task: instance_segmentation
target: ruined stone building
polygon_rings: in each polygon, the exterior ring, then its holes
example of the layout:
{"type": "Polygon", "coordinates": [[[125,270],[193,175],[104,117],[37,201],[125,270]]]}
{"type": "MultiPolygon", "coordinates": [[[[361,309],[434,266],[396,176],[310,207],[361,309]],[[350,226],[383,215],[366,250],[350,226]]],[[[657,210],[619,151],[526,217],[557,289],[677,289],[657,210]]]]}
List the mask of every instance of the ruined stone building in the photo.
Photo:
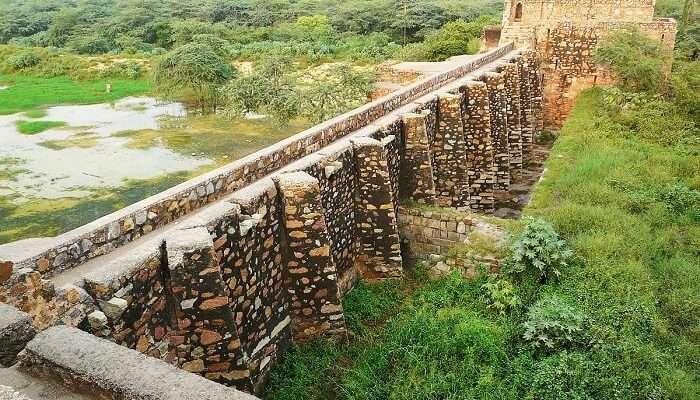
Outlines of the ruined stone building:
{"type": "Polygon", "coordinates": [[[544,86],[545,113],[544,118],[545,125],[559,127],[570,111],[578,94],[583,90],[599,84],[611,83],[610,72],[593,63],[593,49],[606,33],[619,29],[638,29],[661,42],[664,52],[671,58],[675,43],[677,26],[673,19],[654,17],[656,0],[505,0],[502,26],[487,28],[484,36],[486,48],[512,42],[518,47],[535,49],[541,61],[544,86]]]}

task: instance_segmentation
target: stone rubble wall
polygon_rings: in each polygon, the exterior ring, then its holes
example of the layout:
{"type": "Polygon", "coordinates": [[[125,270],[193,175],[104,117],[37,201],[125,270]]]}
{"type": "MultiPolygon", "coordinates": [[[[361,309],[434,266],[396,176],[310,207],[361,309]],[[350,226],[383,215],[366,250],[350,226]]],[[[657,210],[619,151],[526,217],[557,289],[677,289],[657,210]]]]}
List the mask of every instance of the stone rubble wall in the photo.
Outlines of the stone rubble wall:
{"type": "MultiPolygon", "coordinates": [[[[53,238],[35,239],[0,246],[0,272],[9,270],[8,277],[24,267],[40,272],[42,277],[48,277],[82,264],[91,259],[104,255],[157,229],[165,226],[206,205],[216,201],[304,157],[309,155],[358,130],[450,82],[496,60],[512,50],[512,45],[508,44],[476,58],[448,71],[431,76],[401,90],[316,126],[239,160],[174,187],[74,230],[53,238]]],[[[4,284],[6,280],[4,272],[0,274],[0,284],[4,284]]]]}
{"type": "Polygon", "coordinates": [[[480,274],[498,272],[500,267],[500,262],[495,255],[477,251],[473,251],[451,254],[454,250],[470,243],[470,237],[474,234],[480,234],[490,238],[494,243],[503,239],[503,232],[495,226],[482,221],[474,214],[457,212],[452,209],[424,209],[413,207],[401,206],[399,212],[399,229],[405,249],[411,256],[425,260],[428,264],[428,272],[433,277],[443,276],[455,270],[459,271],[465,278],[472,278],[480,274]]]}
{"type": "MultiPolygon", "coordinates": [[[[401,233],[407,226],[399,208],[401,199],[489,213],[494,211],[497,176],[511,179],[528,156],[527,126],[533,132],[540,128],[538,64],[530,51],[512,51],[507,45],[460,69],[460,76],[410,103],[392,106],[395,110],[327,145],[325,140],[306,144],[313,152],[294,161],[284,157],[283,166],[260,178],[256,173],[268,170],[267,149],[258,157],[259,170],[246,169],[239,182],[256,180],[236,189],[214,189],[210,199],[219,199],[171,225],[131,245],[126,252],[119,252],[87,265],[89,272],[69,271],[74,280],[56,290],[47,278],[63,267],[38,271],[36,255],[16,258],[26,261],[3,263],[1,299],[30,313],[39,331],[59,322],[73,326],[217,382],[259,394],[271,369],[290,344],[324,337],[343,342],[347,335],[341,299],[361,279],[377,280],[400,278],[403,272],[401,233]],[[498,82],[489,88],[488,77],[497,77],[498,82]]],[[[470,228],[467,219],[454,220],[446,214],[434,228],[433,222],[411,220],[408,225],[427,225],[411,244],[440,252],[464,239],[470,228]]],[[[286,149],[289,142],[274,148],[286,149]]]]}
{"type": "Polygon", "coordinates": [[[445,254],[451,249],[458,245],[463,244],[467,240],[472,229],[473,217],[469,215],[449,211],[429,210],[402,206],[399,210],[399,228],[402,240],[405,245],[405,250],[413,257],[426,257],[433,254],[445,254]]]}

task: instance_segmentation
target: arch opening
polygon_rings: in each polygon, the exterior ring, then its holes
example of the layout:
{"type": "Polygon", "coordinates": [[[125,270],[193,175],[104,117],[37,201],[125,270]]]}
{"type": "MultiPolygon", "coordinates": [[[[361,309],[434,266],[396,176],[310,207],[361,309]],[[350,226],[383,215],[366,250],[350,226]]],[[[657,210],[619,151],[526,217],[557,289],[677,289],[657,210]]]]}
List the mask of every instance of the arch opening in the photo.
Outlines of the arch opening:
{"type": "Polygon", "coordinates": [[[522,21],[523,11],[523,4],[520,2],[516,4],[514,16],[513,22],[520,22],[522,21]]]}

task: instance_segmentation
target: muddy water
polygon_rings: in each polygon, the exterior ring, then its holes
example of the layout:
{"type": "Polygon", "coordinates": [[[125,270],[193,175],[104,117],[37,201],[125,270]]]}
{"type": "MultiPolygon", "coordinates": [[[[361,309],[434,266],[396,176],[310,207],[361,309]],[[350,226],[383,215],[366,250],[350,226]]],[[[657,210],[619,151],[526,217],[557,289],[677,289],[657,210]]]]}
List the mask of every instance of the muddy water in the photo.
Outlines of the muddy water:
{"type": "Polygon", "coordinates": [[[23,114],[0,116],[0,243],[31,237],[56,235],[74,228],[175,185],[201,173],[246,155],[300,131],[309,125],[303,122],[296,122],[283,129],[275,128],[268,119],[228,121],[218,116],[188,116],[183,104],[166,102],[144,97],[124,99],[112,104],[59,106],[46,109],[46,115],[35,119],[23,114]],[[18,132],[16,124],[21,121],[65,121],[65,126],[50,129],[34,135],[25,135],[18,132]]]}

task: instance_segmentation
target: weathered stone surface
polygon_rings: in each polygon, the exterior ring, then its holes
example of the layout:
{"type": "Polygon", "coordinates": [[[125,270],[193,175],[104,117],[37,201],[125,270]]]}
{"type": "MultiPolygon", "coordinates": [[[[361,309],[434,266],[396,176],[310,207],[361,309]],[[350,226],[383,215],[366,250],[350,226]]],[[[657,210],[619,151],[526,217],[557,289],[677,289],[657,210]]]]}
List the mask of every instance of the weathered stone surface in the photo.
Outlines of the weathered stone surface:
{"type": "Polygon", "coordinates": [[[283,218],[285,226],[299,226],[289,222],[300,221],[300,227],[293,229],[285,228],[288,250],[293,257],[288,262],[290,285],[287,289],[290,296],[292,319],[292,332],[295,340],[304,341],[326,334],[345,340],[345,325],[337,282],[337,275],[334,260],[330,255],[328,233],[320,198],[320,189],[318,180],[305,172],[295,172],[280,175],[276,182],[279,191],[282,195],[284,210],[283,218]],[[305,238],[299,238],[294,232],[305,233],[305,238]],[[316,297],[323,289],[326,297],[316,297]]]}
{"type": "Polygon", "coordinates": [[[433,165],[438,204],[447,207],[464,207],[469,205],[469,186],[467,148],[462,109],[463,103],[463,94],[459,92],[455,94],[443,93],[438,96],[439,109],[437,129],[435,139],[432,146],[433,154],[433,165]]]}
{"type": "Polygon", "coordinates": [[[398,195],[391,183],[391,177],[388,161],[388,154],[385,147],[396,139],[392,135],[381,142],[377,140],[368,138],[357,139],[353,141],[353,145],[358,175],[358,184],[355,210],[357,217],[357,224],[356,231],[359,236],[360,253],[355,261],[363,264],[362,270],[364,277],[371,279],[397,278],[402,276],[403,272],[396,213],[397,207],[395,203],[398,195]]]}
{"type": "Polygon", "coordinates": [[[18,310],[11,306],[0,303],[0,367],[8,367],[14,364],[16,360],[16,356],[33,337],[36,333],[32,325],[32,320],[31,316],[18,310]]]}
{"type": "Polygon", "coordinates": [[[471,81],[459,89],[465,93],[466,113],[465,129],[466,135],[468,158],[469,196],[471,210],[480,212],[491,213],[495,210],[494,192],[496,179],[495,170],[496,172],[491,122],[490,102],[487,86],[481,82],[471,81]]]}
{"type": "Polygon", "coordinates": [[[169,400],[173,399],[190,400],[210,399],[215,400],[254,400],[256,397],[217,384],[196,375],[185,372],[163,362],[117,345],[74,328],[64,327],[53,327],[39,334],[27,346],[20,360],[22,368],[29,370],[34,374],[62,379],[76,389],[82,389],[106,398],[169,400]]]}
{"type": "Polygon", "coordinates": [[[433,169],[431,145],[428,133],[428,128],[426,122],[429,115],[423,114],[404,114],[402,117],[403,134],[405,139],[405,153],[402,161],[401,188],[404,195],[412,198],[419,202],[430,204],[434,203],[436,194],[434,173],[433,169]]]}

